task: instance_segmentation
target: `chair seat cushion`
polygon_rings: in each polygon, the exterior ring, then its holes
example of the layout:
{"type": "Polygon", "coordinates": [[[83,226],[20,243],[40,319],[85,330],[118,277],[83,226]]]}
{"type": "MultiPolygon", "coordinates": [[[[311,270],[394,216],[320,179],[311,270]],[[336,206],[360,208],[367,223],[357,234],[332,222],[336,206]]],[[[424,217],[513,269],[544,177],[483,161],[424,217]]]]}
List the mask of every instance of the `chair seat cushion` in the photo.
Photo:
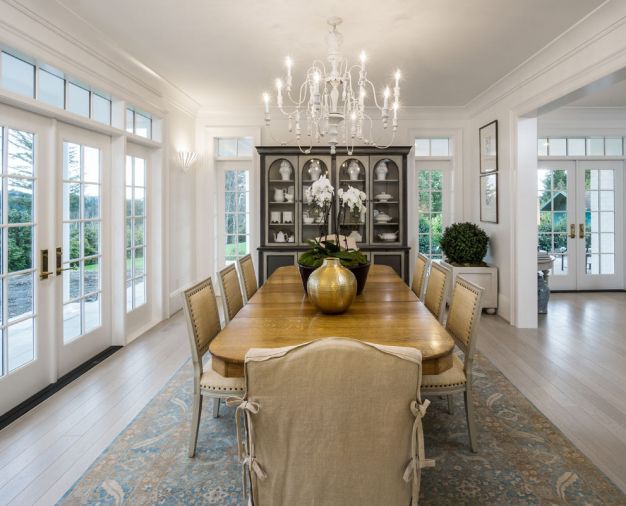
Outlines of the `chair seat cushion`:
{"type": "Polygon", "coordinates": [[[435,375],[423,375],[422,380],[422,390],[427,390],[431,388],[445,388],[465,385],[466,381],[466,377],[463,368],[463,363],[459,357],[455,354],[453,354],[453,366],[443,373],[435,375]]]}
{"type": "Polygon", "coordinates": [[[245,382],[243,377],[225,377],[213,370],[211,360],[204,367],[200,382],[200,387],[203,392],[228,393],[243,393],[245,386],[245,382]]]}

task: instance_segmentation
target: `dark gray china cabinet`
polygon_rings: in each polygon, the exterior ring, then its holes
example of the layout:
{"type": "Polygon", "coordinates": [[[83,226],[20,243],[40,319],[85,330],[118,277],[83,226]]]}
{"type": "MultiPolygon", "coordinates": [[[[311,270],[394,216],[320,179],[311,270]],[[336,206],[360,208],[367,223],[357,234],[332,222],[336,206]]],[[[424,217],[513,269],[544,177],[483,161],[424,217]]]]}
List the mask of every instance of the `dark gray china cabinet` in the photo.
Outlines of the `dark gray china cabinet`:
{"type": "Polygon", "coordinates": [[[297,146],[261,146],[256,148],[260,156],[261,178],[261,226],[258,269],[260,285],[279,267],[297,264],[298,256],[308,249],[307,241],[320,235],[319,217],[314,206],[307,202],[306,189],[323,174],[328,177],[335,189],[335,207],[338,203],[337,189],[342,188],[346,190],[351,186],[363,191],[367,196],[367,211],[364,216],[349,216],[340,233],[354,238],[359,249],[363,251],[372,263],[391,266],[408,283],[409,277],[407,234],[406,188],[407,180],[407,155],[412,147],[396,146],[380,149],[373,147],[354,147],[350,156],[345,147],[337,147],[337,155],[329,155],[329,147],[312,147],[309,154],[303,154],[297,146]]]}

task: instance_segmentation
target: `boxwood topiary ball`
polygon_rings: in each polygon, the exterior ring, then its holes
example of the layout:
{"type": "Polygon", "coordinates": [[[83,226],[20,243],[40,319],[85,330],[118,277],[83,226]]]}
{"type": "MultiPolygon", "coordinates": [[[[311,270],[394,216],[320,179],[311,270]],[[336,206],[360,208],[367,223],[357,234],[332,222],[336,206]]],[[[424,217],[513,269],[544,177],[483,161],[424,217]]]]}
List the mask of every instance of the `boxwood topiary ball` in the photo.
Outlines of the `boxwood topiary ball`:
{"type": "Polygon", "coordinates": [[[489,239],[485,232],[478,226],[470,222],[455,223],[445,229],[440,243],[442,250],[448,261],[454,264],[474,264],[483,265],[483,258],[486,256],[489,239]]]}

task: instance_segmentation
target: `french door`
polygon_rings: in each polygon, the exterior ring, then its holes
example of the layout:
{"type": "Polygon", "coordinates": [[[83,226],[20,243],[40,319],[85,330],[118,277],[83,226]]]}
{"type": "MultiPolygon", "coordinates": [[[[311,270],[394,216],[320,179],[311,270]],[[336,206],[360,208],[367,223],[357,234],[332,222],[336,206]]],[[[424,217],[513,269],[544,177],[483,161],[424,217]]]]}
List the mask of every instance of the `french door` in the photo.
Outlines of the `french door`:
{"type": "Polygon", "coordinates": [[[624,269],[623,246],[623,161],[551,161],[540,162],[538,174],[538,230],[539,248],[548,251],[556,258],[550,280],[550,287],[555,290],[588,290],[619,289],[624,287],[623,276],[624,269]]]}
{"type": "Polygon", "coordinates": [[[58,369],[61,376],[111,345],[109,265],[108,201],[102,197],[108,193],[110,170],[110,138],[64,125],[59,127],[58,166],[57,174],[58,188],[57,195],[58,217],[55,223],[57,242],[54,252],[49,252],[50,259],[54,255],[54,268],[57,294],[58,336],[58,369]]]}
{"type": "Polygon", "coordinates": [[[47,338],[54,299],[50,285],[38,277],[40,260],[37,251],[50,240],[50,212],[53,207],[44,188],[54,183],[53,173],[54,165],[47,156],[54,149],[52,139],[46,134],[48,125],[45,119],[0,104],[0,367],[0,413],[3,413],[56,379],[53,368],[57,350],[52,339],[47,338]]]}

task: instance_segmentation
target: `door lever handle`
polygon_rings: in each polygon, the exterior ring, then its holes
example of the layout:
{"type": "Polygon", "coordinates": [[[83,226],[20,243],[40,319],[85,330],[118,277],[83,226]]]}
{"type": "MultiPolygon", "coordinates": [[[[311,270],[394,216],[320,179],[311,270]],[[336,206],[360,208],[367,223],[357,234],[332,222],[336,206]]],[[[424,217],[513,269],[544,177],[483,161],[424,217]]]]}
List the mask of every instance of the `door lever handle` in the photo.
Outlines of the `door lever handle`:
{"type": "Polygon", "coordinates": [[[580,239],[584,239],[585,235],[585,228],[584,224],[580,223],[579,226],[579,237],[580,239]]]}
{"type": "Polygon", "coordinates": [[[40,253],[40,266],[41,270],[39,276],[41,280],[48,279],[49,276],[55,274],[54,272],[48,271],[48,249],[42,249],[40,253]]]}
{"type": "Polygon", "coordinates": [[[78,265],[74,266],[71,266],[63,268],[62,265],[62,248],[57,246],[56,251],[56,275],[58,276],[62,275],[63,272],[69,270],[76,270],[78,269],[78,265]]]}
{"type": "Polygon", "coordinates": [[[575,239],[576,237],[575,224],[571,223],[573,224],[570,224],[570,231],[569,236],[571,239],[575,239]]]}

